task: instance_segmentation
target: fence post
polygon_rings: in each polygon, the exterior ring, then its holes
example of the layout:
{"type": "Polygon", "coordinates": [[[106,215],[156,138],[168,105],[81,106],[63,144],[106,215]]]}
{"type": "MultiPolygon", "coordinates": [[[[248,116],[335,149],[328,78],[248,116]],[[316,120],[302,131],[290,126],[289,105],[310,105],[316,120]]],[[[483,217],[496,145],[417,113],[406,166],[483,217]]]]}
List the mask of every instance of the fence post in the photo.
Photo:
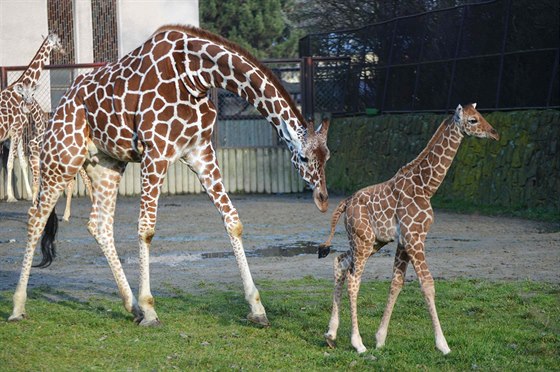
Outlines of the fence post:
{"type": "Polygon", "coordinates": [[[8,86],[7,71],[5,67],[0,67],[0,90],[3,90],[8,86]]]}
{"type": "Polygon", "coordinates": [[[301,78],[302,101],[302,112],[306,120],[313,118],[314,108],[314,93],[313,88],[314,66],[314,61],[312,57],[303,57],[301,64],[301,72],[302,80],[301,78]]]}
{"type": "Polygon", "coordinates": [[[451,96],[453,91],[453,87],[456,70],[457,60],[460,50],[464,25],[467,12],[469,8],[468,6],[463,9],[461,20],[461,25],[460,25],[456,41],[454,57],[452,63],[452,67],[451,74],[448,91],[446,106],[446,110],[449,110],[451,103],[451,96]]]}
{"type": "Polygon", "coordinates": [[[386,73],[383,91],[381,106],[381,111],[384,111],[386,105],[387,91],[389,84],[390,73],[392,65],[393,53],[393,48],[395,40],[396,30],[397,32],[398,19],[394,20],[392,36],[390,47],[388,59],[386,66],[386,73]]]}
{"type": "Polygon", "coordinates": [[[501,93],[501,89],[503,74],[504,63],[506,47],[507,38],[509,29],[509,22],[511,7],[511,0],[506,0],[505,6],[507,7],[504,18],[504,26],[502,44],[500,54],[500,64],[498,74],[498,78],[497,82],[495,104],[495,108],[499,108],[499,101],[501,93]]]}
{"type": "Polygon", "coordinates": [[[550,80],[550,83],[547,97],[546,106],[547,107],[551,106],[551,102],[553,91],[554,84],[557,79],[556,77],[558,73],[558,66],[560,59],[560,49],[559,47],[556,51],[555,56],[555,62],[554,62],[550,80]]]}

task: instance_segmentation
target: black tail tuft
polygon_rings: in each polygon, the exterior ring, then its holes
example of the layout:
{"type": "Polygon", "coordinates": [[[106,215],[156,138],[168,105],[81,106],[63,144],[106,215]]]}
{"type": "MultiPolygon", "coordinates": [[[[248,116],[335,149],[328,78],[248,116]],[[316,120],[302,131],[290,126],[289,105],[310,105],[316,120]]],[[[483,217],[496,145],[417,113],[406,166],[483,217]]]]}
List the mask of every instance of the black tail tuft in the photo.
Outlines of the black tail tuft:
{"type": "Polygon", "coordinates": [[[330,247],[325,245],[321,244],[318,249],[318,258],[320,259],[326,257],[327,257],[330,252],[330,247]]]}
{"type": "Polygon", "coordinates": [[[57,216],[54,209],[53,209],[47,221],[41,240],[41,251],[43,256],[41,262],[33,267],[44,268],[49,267],[56,256],[56,250],[55,241],[56,235],[58,228],[58,221],[57,216]]]}

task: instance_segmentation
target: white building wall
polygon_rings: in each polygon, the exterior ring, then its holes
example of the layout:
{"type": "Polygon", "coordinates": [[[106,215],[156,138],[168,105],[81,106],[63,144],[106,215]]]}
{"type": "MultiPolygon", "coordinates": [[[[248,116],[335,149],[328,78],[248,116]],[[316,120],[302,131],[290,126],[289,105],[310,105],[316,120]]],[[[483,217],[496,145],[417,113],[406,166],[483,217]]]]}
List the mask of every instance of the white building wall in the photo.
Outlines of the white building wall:
{"type": "MultiPolygon", "coordinates": [[[[47,0],[0,0],[0,66],[12,66],[27,65],[35,54],[48,32],[47,7],[47,0]]],[[[117,0],[117,18],[119,33],[119,56],[126,54],[140,45],[159,27],[166,24],[184,24],[199,25],[198,0],[117,0]]],[[[93,61],[92,13],[90,0],[73,0],[74,16],[75,57],[77,63],[88,63],[93,61]]]]}
{"type": "MultiPolygon", "coordinates": [[[[0,66],[27,66],[36,54],[48,33],[47,4],[46,0],[0,0],[0,66]]],[[[51,102],[50,91],[46,90],[40,96],[36,94],[36,98],[44,110],[51,110],[51,102]]],[[[41,86],[50,86],[50,72],[44,70],[41,75],[38,84],[41,86]]],[[[8,84],[12,83],[20,77],[24,70],[8,72],[8,84]]]]}
{"type": "Polygon", "coordinates": [[[89,63],[93,62],[93,37],[92,14],[91,0],[73,0],[74,16],[75,63],[89,63]]]}
{"type": "Polygon", "coordinates": [[[0,0],[0,65],[5,66],[14,66],[27,65],[34,56],[48,32],[47,11],[46,0],[0,0]]]}
{"type": "Polygon", "coordinates": [[[168,24],[187,24],[199,26],[198,0],[117,0],[118,14],[119,44],[119,57],[123,56],[136,48],[149,38],[152,33],[161,26],[168,24]]]}

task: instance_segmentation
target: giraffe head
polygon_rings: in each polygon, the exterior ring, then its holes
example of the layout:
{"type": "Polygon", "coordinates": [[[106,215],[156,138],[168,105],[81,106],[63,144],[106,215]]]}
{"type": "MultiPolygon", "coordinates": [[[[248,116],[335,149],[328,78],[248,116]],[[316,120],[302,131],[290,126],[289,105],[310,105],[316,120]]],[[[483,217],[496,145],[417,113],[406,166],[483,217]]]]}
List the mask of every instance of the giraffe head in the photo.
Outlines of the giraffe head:
{"type": "Polygon", "coordinates": [[[469,136],[473,136],[481,138],[490,138],[498,141],[500,137],[498,132],[488,123],[476,109],[476,103],[472,103],[464,106],[458,105],[453,118],[454,122],[458,125],[462,133],[469,136]]]}
{"type": "Polygon", "coordinates": [[[24,112],[28,112],[28,107],[34,100],[34,96],[36,89],[36,85],[18,82],[13,86],[13,90],[22,100],[22,108],[24,112]]]}
{"type": "Polygon", "coordinates": [[[313,122],[308,122],[307,127],[307,134],[302,142],[302,146],[293,150],[292,162],[299,171],[300,175],[312,189],[314,201],[318,209],[322,212],[326,212],[328,208],[328,193],[326,185],[325,166],[330,156],[329,150],[327,146],[327,136],[329,125],[329,121],[325,118],[319,128],[315,130],[313,122]]]}
{"type": "Polygon", "coordinates": [[[58,35],[54,33],[50,33],[47,37],[47,42],[50,47],[55,51],[62,54],[65,54],[65,51],[62,45],[61,39],[58,35]]]}

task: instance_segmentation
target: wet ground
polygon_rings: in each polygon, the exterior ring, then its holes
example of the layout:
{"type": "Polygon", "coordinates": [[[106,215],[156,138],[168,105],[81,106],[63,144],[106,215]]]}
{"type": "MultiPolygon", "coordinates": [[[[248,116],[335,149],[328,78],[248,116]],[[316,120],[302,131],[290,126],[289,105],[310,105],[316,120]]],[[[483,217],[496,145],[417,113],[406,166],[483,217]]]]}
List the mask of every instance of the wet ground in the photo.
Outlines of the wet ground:
{"type": "MultiPolygon", "coordinates": [[[[533,280],[560,283],[560,224],[542,223],[520,219],[456,214],[436,210],[436,219],[426,243],[427,259],[434,278],[481,278],[493,280],[533,280]]],[[[330,214],[340,198],[331,198],[331,206],[327,214],[322,214],[315,208],[310,195],[239,195],[232,198],[244,224],[244,243],[253,277],[257,285],[260,279],[283,280],[308,276],[331,279],[333,253],[325,259],[317,259],[317,246],[327,238],[330,225],[330,214]]],[[[217,287],[241,289],[241,279],[220,216],[205,195],[164,196],[160,200],[159,218],[151,254],[151,282],[154,295],[166,293],[166,288],[175,287],[194,292],[202,286],[211,283],[217,287]]],[[[60,222],[58,240],[58,257],[49,268],[32,270],[30,288],[46,284],[58,290],[70,292],[79,297],[110,295],[116,296],[116,286],[103,254],[85,228],[91,204],[87,198],[74,199],[70,222],[60,222]]],[[[22,201],[17,203],[0,202],[0,290],[13,290],[17,283],[26,237],[26,218],[29,202],[22,201]]],[[[115,220],[115,240],[124,269],[135,292],[138,284],[136,226],[139,207],[139,197],[119,197],[115,220]]],[[[386,246],[369,260],[363,280],[391,279],[395,243],[386,246]]],[[[341,252],[349,248],[341,220],[333,242],[333,250],[341,252]]],[[[56,207],[60,217],[64,208],[62,199],[56,207]]],[[[415,274],[409,269],[407,278],[415,281],[415,274]]]]}

